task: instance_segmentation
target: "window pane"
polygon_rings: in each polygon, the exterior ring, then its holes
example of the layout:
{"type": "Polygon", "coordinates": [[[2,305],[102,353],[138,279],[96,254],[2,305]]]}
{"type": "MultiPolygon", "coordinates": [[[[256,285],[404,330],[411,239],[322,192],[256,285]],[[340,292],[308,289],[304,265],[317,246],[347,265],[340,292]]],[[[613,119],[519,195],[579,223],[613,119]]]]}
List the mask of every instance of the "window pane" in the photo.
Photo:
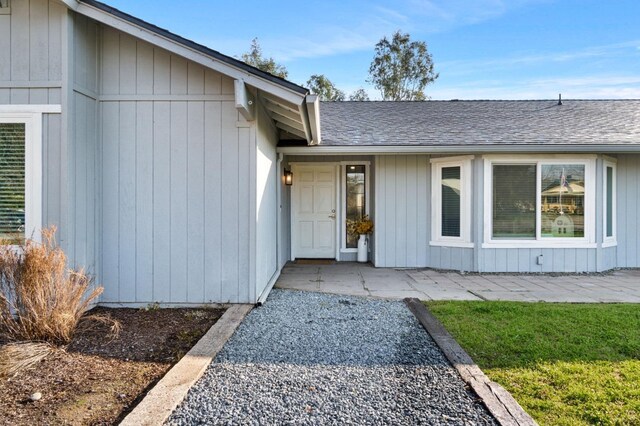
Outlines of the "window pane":
{"type": "Polygon", "coordinates": [[[536,235],[536,165],[493,165],[493,239],[535,239],[536,235]]]}
{"type": "Polygon", "coordinates": [[[18,242],[24,239],[25,215],[25,125],[21,123],[0,123],[0,239],[10,242],[18,242]]]}
{"type": "Polygon", "coordinates": [[[555,237],[568,238],[584,236],[584,221],[585,165],[541,165],[541,231],[542,237],[555,237]]]}
{"type": "Polygon", "coordinates": [[[457,167],[446,167],[442,168],[441,183],[441,190],[442,210],[441,215],[442,231],[442,236],[451,237],[460,237],[460,211],[461,171],[459,166],[457,167]]]}
{"type": "MultiPolygon", "coordinates": [[[[366,215],[365,184],[365,165],[346,165],[346,220],[360,220],[366,215]]],[[[346,248],[357,248],[358,235],[351,235],[346,232],[346,248]]]]}
{"type": "Polygon", "coordinates": [[[613,167],[607,167],[606,170],[606,228],[606,237],[613,237],[613,167]]]}

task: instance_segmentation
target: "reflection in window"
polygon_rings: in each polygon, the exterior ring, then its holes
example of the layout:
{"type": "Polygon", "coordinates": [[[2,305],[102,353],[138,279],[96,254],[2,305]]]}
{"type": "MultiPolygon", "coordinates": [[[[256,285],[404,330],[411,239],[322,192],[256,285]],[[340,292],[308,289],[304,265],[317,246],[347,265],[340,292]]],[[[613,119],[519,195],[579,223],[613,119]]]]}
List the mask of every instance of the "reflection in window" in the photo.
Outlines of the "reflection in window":
{"type": "Polygon", "coordinates": [[[542,164],[541,169],[541,237],[559,237],[563,238],[584,237],[584,207],[585,185],[585,165],[550,165],[542,164]]]}
{"type": "MultiPolygon", "coordinates": [[[[361,220],[366,214],[365,185],[365,165],[346,165],[346,220],[361,220]]],[[[349,235],[345,230],[346,238],[346,248],[357,248],[357,243],[359,236],[355,235],[349,235]]]]}
{"type": "Polygon", "coordinates": [[[461,184],[461,169],[459,165],[455,167],[442,167],[441,183],[442,211],[441,210],[442,236],[447,237],[460,237],[460,216],[461,184]]]}
{"type": "Polygon", "coordinates": [[[535,239],[536,235],[536,164],[531,164],[517,165],[493,165],[493,239],[535,239]]]}

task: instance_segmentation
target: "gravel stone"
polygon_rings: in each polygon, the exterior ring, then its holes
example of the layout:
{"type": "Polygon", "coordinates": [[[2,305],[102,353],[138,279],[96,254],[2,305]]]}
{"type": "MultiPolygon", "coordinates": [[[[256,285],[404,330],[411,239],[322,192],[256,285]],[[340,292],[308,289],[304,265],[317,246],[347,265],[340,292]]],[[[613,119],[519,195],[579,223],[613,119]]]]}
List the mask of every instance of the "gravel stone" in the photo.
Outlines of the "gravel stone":
{"type": "Polygon", "coordinates": [[[402,302],[378,300],[276,289],[272,291],[266,303],[250,313],[168,421],[168,425],[229,424],[271,425],[278,424],[313,425],[319,424],[336,425],[366,424],[373,425],[495,425],[495,421],[473,392],[469,390],[430,337],[402,302]]]}

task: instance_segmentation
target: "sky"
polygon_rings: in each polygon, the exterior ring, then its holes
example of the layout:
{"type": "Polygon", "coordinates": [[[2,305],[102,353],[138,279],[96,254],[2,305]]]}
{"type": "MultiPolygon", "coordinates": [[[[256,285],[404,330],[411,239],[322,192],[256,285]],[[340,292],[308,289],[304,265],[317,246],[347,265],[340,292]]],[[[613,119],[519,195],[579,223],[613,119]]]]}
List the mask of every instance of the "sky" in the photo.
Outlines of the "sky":
{"type": "Polygon", "coordinates": [[[289,70],[289,80],[304,86],[311,74],[323,74],[348,94],[361,87],[366,89],[372,99],[380,99],[380,94],[367,80],[375,45],[384,35],[389,37],[397,30],[410,33],[412,40],[426,41],[440,78],[427,88],[426,94],[433,99],[552,99],[561,93],[564,99],[591,99],[640,98],[640,1],[634,0],[341,0],[312,1],[308,0],[182,0],[178,2],[165,0],[102,0],[114,7],[230,56],[238,57],[248,50],[252,39],[257,37],[265,55],[270,56],[289,70]]]}

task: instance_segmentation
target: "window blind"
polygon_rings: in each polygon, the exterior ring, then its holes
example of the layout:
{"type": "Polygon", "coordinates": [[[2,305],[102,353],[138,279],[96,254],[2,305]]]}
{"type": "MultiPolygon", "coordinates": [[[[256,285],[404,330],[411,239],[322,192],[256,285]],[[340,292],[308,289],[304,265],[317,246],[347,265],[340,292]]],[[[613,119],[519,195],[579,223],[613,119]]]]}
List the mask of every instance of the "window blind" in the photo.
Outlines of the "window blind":
{"type": "Polygon", "coordinates": [[[613,237],[613,205],[614,201],[613,196],[613,180],[614,176],[613,171],[613,167],[607,166],[606,169],[606,237],[613,237]]]}
{"type": "Polygon", "coordinates": [[[461,168],[457,166],[455,167],[443,167],[441,176],[442,202],[441,216],[442,230],[442,236],[447,237],[460,237],[461,197],[461,168]]]}
{"type": "Polygon", "coordinates": [[[526,164],[524,165],[493,165],[493,238],[500,239],[536,239],[536,164],[526,164]]]}
{"type": "Polygon", "coordinates": [[[25,123],[0,123],[0,239],[11,241],[24,238],[25,216],[25,123]]]}

